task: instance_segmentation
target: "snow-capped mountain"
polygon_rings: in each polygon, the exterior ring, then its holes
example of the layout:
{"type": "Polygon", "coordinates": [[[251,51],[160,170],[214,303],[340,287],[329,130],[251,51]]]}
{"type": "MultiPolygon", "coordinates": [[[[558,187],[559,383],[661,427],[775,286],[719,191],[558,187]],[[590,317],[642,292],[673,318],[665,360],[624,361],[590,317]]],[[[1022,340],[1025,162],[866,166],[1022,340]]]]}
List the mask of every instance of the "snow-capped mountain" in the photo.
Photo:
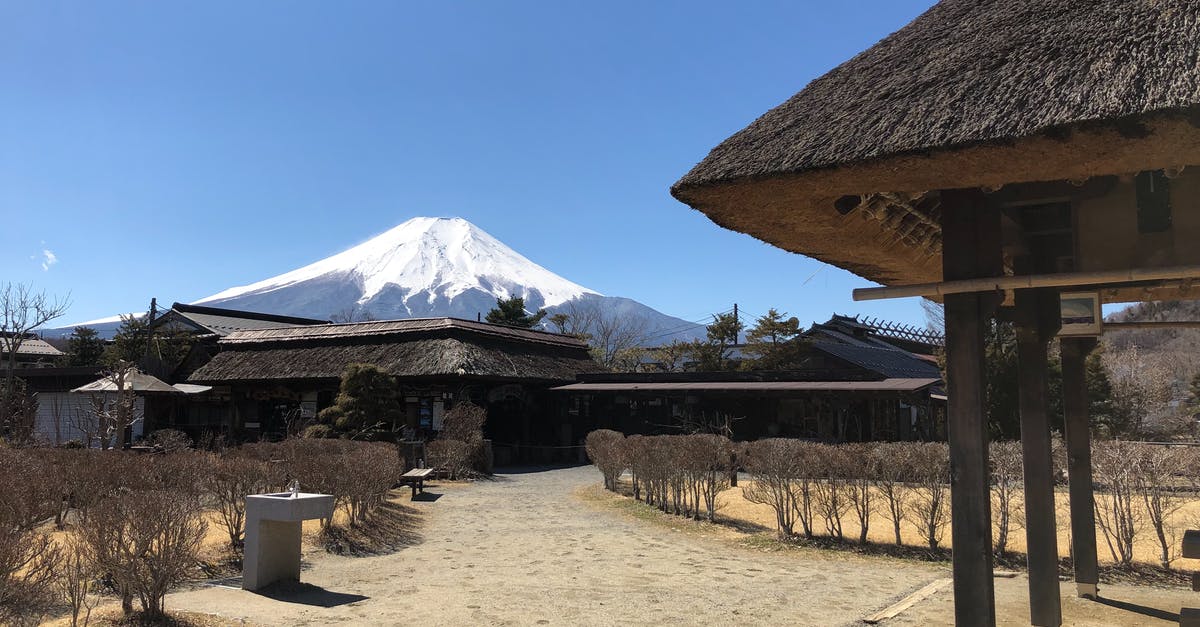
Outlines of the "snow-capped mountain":
{"type": "Polygon", "coordinates": [[[379,319],[437,316],[473,317],[494,307],[496,298],[523,297],[531,310],[559,305],[567,301],[599,293],[569,281],[532,262],[463,218],[415,217],[363,243],[313,264],[249,285],[228,289],[193,303],[311,317],[328,317],[350,308],[367,311],[379,319]]]}
{"type": "Polygon", "coordinates": [[[416,217],[343,252],[271,278],[216,293],[192,303],[225,308],[322,319],[367,314],[376,319],[447,316],[474,319],[494,308],[497,298],[523,297],[530,312],[542,308],[549,311],[589,309],[617,316],[643,319],[654,344],[704,335],[701,326],[666,315],[630,299],[606,296],[561,277],[537,264],[464,219],[416,217]]]}

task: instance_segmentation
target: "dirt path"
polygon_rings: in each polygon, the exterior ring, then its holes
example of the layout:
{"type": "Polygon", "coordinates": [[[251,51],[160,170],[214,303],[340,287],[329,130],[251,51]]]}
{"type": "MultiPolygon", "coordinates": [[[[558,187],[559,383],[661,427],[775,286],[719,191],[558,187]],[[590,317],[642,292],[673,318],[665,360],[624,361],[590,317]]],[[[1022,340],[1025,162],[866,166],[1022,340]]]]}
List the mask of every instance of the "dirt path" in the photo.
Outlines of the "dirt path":
{"type": "Polygon", "coordinates": [[[170,595],[167,608],[208,612],[261,624],[317,625],[344,622],[363,624],[574,624],[594,625],[719,623],[836,625],[852,623],[948,572],[943,568],[833,554],[828,558],[766,553],[648,523],[581,502],[574,493],[582,486],[600,482],[596,470],[586,467],[500,475],[496,480],[448,489],[437,501],[414,504],[426,513],[421,542],[388,556],[351,558],[317,552],[307,556],[303,580],[313,586],[299,598],[275,598],[229,588],[207,588],[170,595]]]}

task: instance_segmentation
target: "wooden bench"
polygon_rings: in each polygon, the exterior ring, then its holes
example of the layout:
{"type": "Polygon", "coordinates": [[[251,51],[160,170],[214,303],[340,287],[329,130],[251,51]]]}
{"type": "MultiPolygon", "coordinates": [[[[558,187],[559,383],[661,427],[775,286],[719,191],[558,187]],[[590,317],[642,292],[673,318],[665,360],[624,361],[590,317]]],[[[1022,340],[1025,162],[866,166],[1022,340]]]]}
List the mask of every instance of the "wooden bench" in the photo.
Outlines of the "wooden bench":
{"type": "Polygon", "coordinates": [[[434,469],[430,468],[415,468],[403,474],[399,480],[401,484],[406,484],[411,486],[412,492],[410,499],[414,499],[418,492],[423,492],[424,482],[427,477],[434,473],[434,469]]]}

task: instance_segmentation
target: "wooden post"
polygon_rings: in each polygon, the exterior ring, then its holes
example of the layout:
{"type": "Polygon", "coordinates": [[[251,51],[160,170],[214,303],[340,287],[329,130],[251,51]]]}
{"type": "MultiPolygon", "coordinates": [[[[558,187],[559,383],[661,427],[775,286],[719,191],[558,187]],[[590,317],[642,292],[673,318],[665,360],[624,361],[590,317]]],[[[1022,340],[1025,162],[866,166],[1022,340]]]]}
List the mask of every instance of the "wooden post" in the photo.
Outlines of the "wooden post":
{"type": "Polygon", "coordinates": [[[1065,418],[1065,444],[1067,449],[1072,553],[1077,596],[1095,599],[1098,594],[1098,573],[1097,546],[1090,445],[1090,432],[1085,361],[1087,356],[1096,346],[1096,338],[1080,337],[1061,339],[1063,403],[1065,418]]]}
{"type": "Polygon", "coordinates": [[[1057,531],[1055,520],[1055,501],[1050,434],[1047,413],[1047,344],[1060,325],[1057,293],[1044,290],[1017,290],[1015,297],[1018,317],[1017,332],[1019,379],[1019,404],[1023,457],[1027,555],[1031,624],[1043,627],[1057,627],[1062,624],[1058,568],[1057,531]]]}
{"type": "MultiPolygon", "coordinates": [[[[984,375],[984,337],[996,300],[991,294],[970,293],[945,296],[946,357],[948,402],[947,427],[950,449],[951,503],[955,621],[958,626],[995,625],[988,454],[984,375]]],[[[997,275],[1001,272],[999,211],[989,205],[979,190],[944,190],[942,194],[943,278],[947,280],[997,275]]]]}

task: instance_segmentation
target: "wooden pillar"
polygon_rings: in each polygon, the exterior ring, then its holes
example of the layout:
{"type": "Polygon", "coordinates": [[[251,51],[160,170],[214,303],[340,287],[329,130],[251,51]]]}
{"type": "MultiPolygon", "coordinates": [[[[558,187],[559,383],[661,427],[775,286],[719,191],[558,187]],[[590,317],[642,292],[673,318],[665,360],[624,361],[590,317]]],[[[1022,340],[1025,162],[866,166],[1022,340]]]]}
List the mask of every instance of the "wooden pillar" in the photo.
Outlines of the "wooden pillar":
{"type": "Polygon", "coordinates": [[[1057,530],[1055,520],[1055,501],[1050,434],[1047,406],[1047,344],[1059,327],[1059,313],[1057,293],[1045,290],[1020,290],[1016,292],[1019,381],[1019,404],[1023,458],[1027,556],[1031,624],[1043,627],[1057,627],[1062,624],[1058,569],[1057,530]]]}
{"type": "Polygon", "coordinates": [[[1077,594],[1082,597],[1097,598],[1098,573],[1097,547],[1090,446],[1090,432],[1085,361],[1087,356],[1096,346],[1095,338],[1062,338],[1061,342],[1063,405],[1065,417],[1065,444],[1067,449],[1072,555],[1077,594]]]}
{"type": "MultiPolygon", "coordinates": [[[[951,472],[951,503],[955,621],[958,626],[995,625],[988,453],[988,432],[985,412],[984,339],[996,298],[991,294],[968,293],[945,296],[945,313],[947,386],[949,401],[947,419],[951,472]]],[[[1001,272],[999,213],[978,190],[947,190],[942,192],[943,276],[945,280],[995,276],[1001,272]]]]}

